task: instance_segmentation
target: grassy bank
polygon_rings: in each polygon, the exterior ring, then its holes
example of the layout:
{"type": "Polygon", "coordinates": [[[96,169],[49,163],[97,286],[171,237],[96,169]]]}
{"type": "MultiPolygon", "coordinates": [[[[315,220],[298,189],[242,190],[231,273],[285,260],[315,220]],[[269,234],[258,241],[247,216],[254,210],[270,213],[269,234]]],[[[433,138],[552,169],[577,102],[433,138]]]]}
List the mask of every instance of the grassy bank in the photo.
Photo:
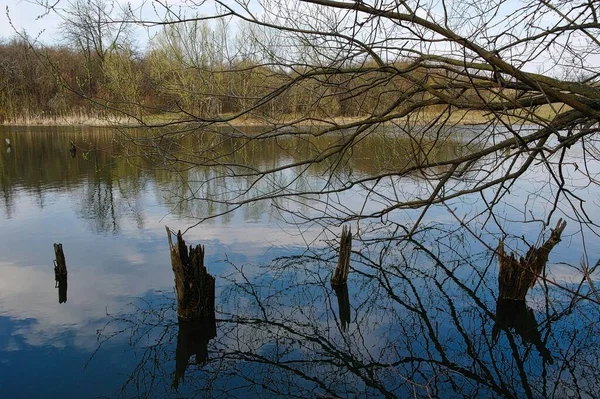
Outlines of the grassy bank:
{"type": "MultiPolygon", "coordinates": [[[[159,114],[144,116],[141,123],[136,119],[123,116],[83,113],[84,112],[64,115],[51,115],[20,116],[2,121],[1,125],[10,126],[113,126],[156,126],[172,124],[177,122],[190,123],[191,119],[177,119],[174,114],[159,114]]],[[[281,115],[275,118],[246,115],[236,118],[232,115],[225,114],[218,118],[226,121],[214,123],[237,127],[246,126],[279,126],[283,125],[310,126],[346,125],[358,123],[370,117],[366,115],[349,117],[338,116],[334,117],[310,117],[299,115],[281,115]]],[[[385,123],[405,123],[426,124],[434,122],[439,124],[454,125],[468,125],[489,123],[494,120],[499,120],[499,115],[485,111],[474,111],[456,110],[450,113],[435,109],[426,109],[402,118],[395,119],[385,123]]],[[[502,122],[510,124],[522,123],[531,124],[542,121],[550,121],[558,114],[566,110],[566,106],[554,105],[543,105],[533,112],[525,111],[517,111],[509,115],[502,114],[502,122]]]]}
{"type": "Polygon", "coordinates": [[[10,126],[110,126],[128,124],[126,125],[137,124],[134,120],[129,118],[116,116],[108,116],[99,114],[81,113],[73,113],[65,115],[28,115],[13,117],[2,121],[1,125],[10,126]]]}

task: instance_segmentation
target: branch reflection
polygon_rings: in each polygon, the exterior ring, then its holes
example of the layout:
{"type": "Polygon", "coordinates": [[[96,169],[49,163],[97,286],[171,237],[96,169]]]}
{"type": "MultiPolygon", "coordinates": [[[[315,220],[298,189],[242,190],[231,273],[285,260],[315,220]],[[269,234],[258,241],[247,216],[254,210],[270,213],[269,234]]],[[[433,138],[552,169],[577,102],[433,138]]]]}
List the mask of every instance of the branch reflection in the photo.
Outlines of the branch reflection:
{"type": "Polygon", "coordinates": [[[232,273],[217,280],[217,326],[177,326],[172,297],[165,307],[150,304],[134,313],[116,318],[114,323],[130,333],[134,351],[142,351],[141,361],[123,388],[123,396],[151,397],[167,385],[180,396],[247,397],[422,397],[430,398],[469,397],[535,398],[592,397],[600,390],[600,383],[595,376],[598,369],[598,328],[593,321],[600,316],[597,308],[584,301],[564,297],[562,291],[533,289],[533,307],[496,302],[497,282],[492,252],[486,250],[476,253],[466,246],[455,249],[457,255],[449,251],[438,255],[432,246],[402,240],[394,246],[367,243],[353,254],[353,268],[346,289],[333,291],[328,283],[335,257],[333,250],[281,258],[260,267],[232,265],[232,273]],[[168,381],[173,369],[175,373],[174,384],[168,381]]]}

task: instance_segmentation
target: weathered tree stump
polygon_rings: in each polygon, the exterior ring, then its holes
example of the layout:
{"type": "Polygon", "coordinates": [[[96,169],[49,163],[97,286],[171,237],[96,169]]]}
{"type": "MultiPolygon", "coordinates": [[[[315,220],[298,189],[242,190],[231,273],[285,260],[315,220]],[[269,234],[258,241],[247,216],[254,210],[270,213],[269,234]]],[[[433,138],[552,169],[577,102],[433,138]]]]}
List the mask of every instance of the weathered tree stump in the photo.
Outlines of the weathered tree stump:
{"type": "Polygon", "coordinates": [[[338,262],[335,270],[333,274],[331,279],[331,283],[333,286],[337,285],[341,285],[346,283],[348,277],[352,243],[352,235],[351,228],[344,226],[342,230],[342,234],[340,240],[340,245],[338,262]]]}
{"type": "Polygon", "coordinates": [[[173,246],[172,237],[172,233],[170,229],[166,227],[171,256],[172,267],[175,278],[175,284],[177,299],[177,311],[180,319],[189,321],[215,319],[215,278],[209,274],[204,266],[204,248],[201,244],[194,247],[190,245],[189,251],[183,239],[180,230],[177,235],[177,244],[173,246]]]}
{"type": "Polygon", "coordinates": [[[350,306],[348,290],[347,284],[340,285],[332,285],[338,302],[339,315],[341,327],[342,331],[346,331],[350,323],[351,315],[350,310],[350,306]]]}
{"type": "Polygon", "coordinates": [[[54,265],[54,269],[56,281],[58,282],[59,276],[67,275],[67,269],[65,256],[63,250],[62,244],[58,243],[60,244],[53,243],[55,255],[54,265]]]}
{"type": "Polygon", "coordinates": [[[186,370],[188,366],[191,356],[194,355],[195,360],[195,364],[201,364],[205,362],[208,357],[208,345],[211,339],[216,338],[216,323],[214,319],[209,319],[198,321],[193,321],[179,320],[179,326],[176,351],[176,363],[173,383],[173,387],[177,389],[181,380],[184,380],[186,370]]]}
{"type": "Polygon", "coordinates": [[[58,288],[59,302],[60,304],[67,302],[67,269],[65,256],[63,250],[62,244],[53,243],[55,255],[54,265],[55,279],[55,288],[58,288]]]}
{"type": "Polygon", "coordinates": [[[529,288],[533,287],[537,279],[543,271],[548,259],[549,254],[553,247],[559,243],[561,239],[561,235],[566,225],[566,221],[559,219],[558,223],[551,233],[547,241],[540,248],[530,247],[526,255],[517,260],[515,253],[507,255],[504,249],[504,242],[500,240],[497,251],[499,262],[499,299],[524,301],[529,288]]]}

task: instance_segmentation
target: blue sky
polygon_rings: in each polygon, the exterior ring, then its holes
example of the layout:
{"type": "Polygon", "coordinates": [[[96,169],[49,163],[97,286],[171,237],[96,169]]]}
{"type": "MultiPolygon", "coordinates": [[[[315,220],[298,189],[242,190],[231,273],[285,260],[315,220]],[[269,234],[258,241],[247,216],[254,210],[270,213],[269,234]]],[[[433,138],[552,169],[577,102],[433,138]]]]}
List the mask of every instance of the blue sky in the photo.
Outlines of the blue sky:
{"type": "MultiPolygon", "coordinates": [[[[24,30],[32,37],[36,37],[45,44],[53,44],[61,40],[59,26],[61,21],[59,16],[52,12],[45,15],[45,9],[37,3],[44,2],[55,4],[57,9],[69,7],[69,0],[0,0],[0,38],[6,39],[13,36],[16,30],[20,32],[24,30]]],[[[164,11],[162,7],[163,2],[159,2],[139,0],[120,0],[116,3],[130,3],[133,9],[144,5],[144,18],[148,20],[162,20],[163,15],[156,16],[164,11]]],[[[179,12],[179,6],[183,6],[182,10],[192,13],[196,12],[202,15],[211,15],[215,13],[215,3],[209,2],[201,6],[193,7],[184,0],[171,0],[167,3],[175,12],[179,12]]],[[[138,44],[143,48],[148,41],[148,32],[151,36],[155,31],[149,32],[140,28],[135,36],[138,44]]],[[[235,5],[234,0],[225,2],[235,5]]]]}
{"type": "Polygon", "coordinates": [[[40,35],[40,39],[47,43],[53,42],[57,35],[57,27],[59,20],[56,15],[47,15],[42,18],[36,18],[44,13],[44,9],[38,5],[26,0],[0,0],[1,7],[0,24],[0,37],[5,38],[10,37],[14,34],[14,27],[18,30],[25,30],[32,36],[40,35]],[[10,24],[7,14],[7,8],[12,22],[13,28],[10,24]]]}

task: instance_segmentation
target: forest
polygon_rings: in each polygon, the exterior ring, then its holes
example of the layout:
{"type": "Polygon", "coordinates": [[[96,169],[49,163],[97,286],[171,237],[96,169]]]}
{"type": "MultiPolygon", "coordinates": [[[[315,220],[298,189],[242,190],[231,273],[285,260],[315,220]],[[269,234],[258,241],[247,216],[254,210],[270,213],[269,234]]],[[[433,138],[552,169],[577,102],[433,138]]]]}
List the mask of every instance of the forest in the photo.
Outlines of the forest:
{"type": "MultiPolygon", "coordinates": [[[[470,116],[458,112],[458,121],[483,122],[491,119],[484,111],[488,102],[498,98],[498,76],[487,66],[476,65],[475,76],[468,76],[435,60],[428,63],[398,56],[384,67],[369,55],[353,55],[330,62],[330,56],[305,38],[281,33],[275,28],[233,19],[210,21],[198,16],[184,20],[168,20],[149,37],[144,51],[131,31],[136,21],[115,23],[109,13],[112,3],[98,0],[94,2],[75,1],[63,25],[62,36],[54,39],[52,44],[44,44],[22,32],[0,40],[0,123],[80,124],[87,119],[98,125],[104,120],[117,118],[130,124],[143,125],[175,121],[252,123],[257,124],[298,120],[328,120],[366,117],[399,107],[397,93],[404,93],[420,105],[403,109],[398,117],[411,116],[420,120],[431,121],[448,108],[431,91],[418,86],[423,82],[430,82],[469,103],[470,116]]],[[[516,87],[504,86],[502,100],[514,102],[520,94],[516,87]]],[[[510,112],[520,120],[531,120],[531,112],[510,112]]],[[[556,110],[543,106],[540,115],[556,114],[556,110]]]]}

